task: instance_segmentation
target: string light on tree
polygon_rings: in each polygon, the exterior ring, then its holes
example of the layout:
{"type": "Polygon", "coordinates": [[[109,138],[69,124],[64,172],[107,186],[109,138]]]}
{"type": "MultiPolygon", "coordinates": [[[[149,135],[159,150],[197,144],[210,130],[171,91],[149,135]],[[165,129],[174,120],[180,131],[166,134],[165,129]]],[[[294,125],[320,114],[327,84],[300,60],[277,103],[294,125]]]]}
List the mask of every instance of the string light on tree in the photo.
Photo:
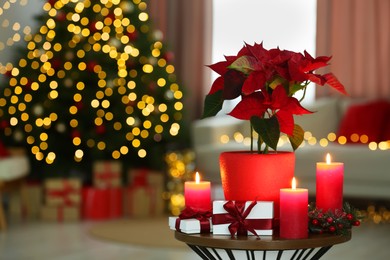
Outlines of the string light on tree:
{"type": "Polygon", "coordinates": [[[5,88],[0,97],[0,112],[3,117],[1,125],[3,134],[18,143],[25,142],[37,160],[52,165],[59,157],[71,158],[75,162],[81,162],[87,158],[101,159],[142,158],[146,159],[152,156],[151,150],[175,140],[180,133],[183,122],[183,93],[176,81],[175,69],[170,60],[172,56],[165,48],[162,42],[161,32],[153,31],[150,25],[146,2],[139,0],[128,1],[110,0],[93,1],[89,0],[48,0],[43,6],[43,13],[38,19],[40,26],[36,33],[26,38],[26,47],[19,51],[17,60],[9,71],[9,87],[5,88]]]}

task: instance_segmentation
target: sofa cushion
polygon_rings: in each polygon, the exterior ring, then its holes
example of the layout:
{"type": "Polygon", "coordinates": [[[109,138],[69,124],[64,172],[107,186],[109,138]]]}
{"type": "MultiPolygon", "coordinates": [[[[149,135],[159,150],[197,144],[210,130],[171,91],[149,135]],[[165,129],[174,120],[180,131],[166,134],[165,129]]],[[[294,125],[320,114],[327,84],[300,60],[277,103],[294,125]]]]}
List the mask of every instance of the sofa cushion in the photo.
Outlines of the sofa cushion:
{"type": "Polygon", "coordinates": [[[296,162],[295,175],[299,182],[299,186],[304,187],[309,189],[309,193],[315,195],[316,187],[316,162],[325,162],[326,153],[330,153],[334,162],[344,162],[344,183],[343,192],[345,197],[390,199],[389,184],[390,186],[390,175],[387,173],[390,166],[390,150],[371,150],[368,145],[364,145],[348,144],[342,145],[335,143],[329,143],[327,147],[323,147],[319,144],[313,145],[307,145],[301,148],[296,151],[296,162]]]}
{"type": "MultiPolygon", "coordinates": [[[[247,121],[237,119],[227,115],[220,115],[222,116],[217,116],[194,121],[192,124],[192,139],[194,147],[205,145],[216,145],[221,144],[221,136],[225,135],[229,136],[229,138],[233,137],[235,132],[240,132],[243,127],[242,125],[248,123],[247,121]]],[[[247,129],[250,129],[249,125],[247,129]]]]}
{"type": "Polygon", "coordinates": [[[381,136],[382,141],[390,141],[390,113],[389,111],[389,115],[387,119],[386,120],[385,126],[382,133],[382,138],[381,136]]]}
{"type": "Polygon", "coordinates": [[[301,126],[304,131],[308,131],[312,133],[312,135],[318,139],[321,138],[326,138],[328,134],[332,132],[336,134],[338,127],[340,118],[339,113],[339,100],[336,98],[323,98],[315,101],[313,104],[305,105],[303,106],[314,113],[300,116],[294,116],[295,123],[301,126]]]}
{"type": "Polygon", "coordinates": [[[382,100],[361,104],[351,105],[347,110],[344,116],[341,121],[340,126],[338,133],[339,136],[344,136],[347,138],[347,142],[351,143],[357,140],[351,140],[351,135],[355,134],[362,135],[367,135],[368,139],[368,142],[378,142],[382,140],[382,133],[385,127],[385,125],[390,115],[390,103],[386,101],[382,100]]]}

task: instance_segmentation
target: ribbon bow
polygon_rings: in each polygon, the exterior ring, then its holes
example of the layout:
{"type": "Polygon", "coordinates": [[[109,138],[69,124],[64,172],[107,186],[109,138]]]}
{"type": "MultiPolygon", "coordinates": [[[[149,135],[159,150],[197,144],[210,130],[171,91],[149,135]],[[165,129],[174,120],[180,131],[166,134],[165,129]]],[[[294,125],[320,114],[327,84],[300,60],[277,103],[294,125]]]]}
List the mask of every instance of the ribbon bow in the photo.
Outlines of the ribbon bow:
{"type": "Polygon", "coordinates": [[[245,201],[238,201],[234,202],[232,201],[228,201],[223,206],[227,213],[223,214],[214,214],[212,221],[214,225],[223,224],[230,224],[228,228],[230,233],[233,238],[236,233],[239,236],[247,236],[248,231],[255,235],[259,240],[260,238],[255,229],[272,229],[272,219],[247,219],[247,217],[253,208],[258,202],[254,201],[250,204],[245,211],[245,201]]]}
{"type": "Polygon", "coordinates": [[[180,224],[181,220],[186,219],[190,219],[194,218],[198,220],[200,223],[200,233],[210,233],[210,229],[211,229],[209,220],[212,216],[212,212],[211,211],[201,210],[195,209],[191,207],[186,207],[181,213],[177,219],[176,220],[175,226],[176,230],[180,231],[180,224]]]}
{"type": "Polygon", "coordinates": [[[113,186],[114,179],[118,177],[118,174],[113,172],[107,171],[109,172],[104,172],[97,175],[96,178],[100,181],[107,182],[104,184],[107,184],[109,186],[113,186]]]}
{"type": "Polygon", "coordinates": [[[63,200],[65,205],[71,205],[73,204],[73,200],[69,197],[74,193],[76,193],[77,195],[78,190],[73,187],[72,188],[72,184],[66,181],[63,181],[63,187],[59,189],[51,189],[47,192],[48,196],[56,197],[64,199],[63,200]]]}

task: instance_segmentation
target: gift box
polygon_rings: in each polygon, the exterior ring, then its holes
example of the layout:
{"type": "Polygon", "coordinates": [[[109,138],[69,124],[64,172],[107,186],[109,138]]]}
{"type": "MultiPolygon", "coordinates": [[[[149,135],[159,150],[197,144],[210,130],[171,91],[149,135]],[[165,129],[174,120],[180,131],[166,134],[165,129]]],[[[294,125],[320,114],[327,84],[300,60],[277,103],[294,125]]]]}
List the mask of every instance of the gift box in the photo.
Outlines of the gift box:
{"type": "Polygon", "coordinates": [[[82,214],[83,218],[87,219],[98,220],[118,218],[123,216],[123,189],[118,187],[119,188],[111,188],[101,189],[93,187],[86,187],[82,189],[82,214]]]}
{"type": "Polygon", "coordinates": [[[9,216],[12,221],[19,221],[27,219],[27,206],[23,201],[19,193],[17,192],[11,192],[13,193],[9,193],[9,199],[8,212],[9,216]]]}
{"type": "Polygon", "coordinates": [[[43,188],[41,184],[36,182],[35,183],[31,182],[28,183],[23,187],[25,194],[27,202],[26,207],[27,219],[38,219],[39,217],[40,211],[43,201],[43,188]]]}
{"type": "Polygon", "coordinates": [[[59,179],[46,179],[44,184],[45,190],[45,204],[48,206],[75,206],[80,205],[81,201],[81,180],[76,178],[63,179],[57,178],[59,179]]]}
{"type": "Polygon", "coordinates": [[[109,217],[112,218],[119,218],[123,216],[123,188],[110,188],[109,190],[108,188],[109,204],[109,217]]]}
{"type": "Polygon", "coordinates": [[[211,210],[201,210],[190,207],[187,207],[183,209],[178,217],[169,217],[169,225],[171,229],[179,231],[185,233],[190,234],[194,234],[198,233],[207,234],[213,231],[213,226],[211,220],[212,214],[211,210]]]}
{"type": "Polygon", "coordinates": [[[82,215],[83,219],[100,220],[109,219],[110,215],[109,214],[109,198],[107,189],[102,189],[91,187],[84,187],[82,190],[82,215]]]}
{"type": "Polygon", "coordinates": [[[31,219],[35,219],[39,218],[41,205],[42,205],[42,186],[38,183],[25,183],[21,188],[20,192],[14,192],[10,193],[9,202],[9,214],[11,219],[19,221],[20,220],[31,219]]]}
{"type": "Polygon", "coordinates": [[[155,192],[153,188],[148,186],[142,186],[134,185],[136,186],[125,187],[125,196],[124,205],[125,213],[128,217],[132,217],[139,218],[156,216],[155,211],[155,192]]]}
{"type": "Polygon", "coordinates": [[[63,222],[72,221],[76,221],[80,220],[80,208],[77,206],[45,206],[41,207],[41,219],[51,221],[63,222]]]}
{"type": "Polygon", "coordinates": [[[180,219],[180,221],[178,221],[179,217],[169,217],[169,226],[171,230],[175,230],[188,234],[192,234],[209,233],[213,231],[212,221],[211,218],[207,218],[208,223],[204,230],[201,230],[201,221],[195,218],[187,219],[180,219]]]}
{"type": "Polygon", "coordinates": [[[272,235],[273,231],[272,227],[274,210],[272,201],[249,201],[245,202],[231,201],[213,201],[213,214],[212,218],[213,230],[213,234],[218,235],[272,235]]]}
{"type": "Polygon", "coordinates": [[[99,161],[94,163],[93,166],[93,183],[94,187],[101,188],[107,188],[120,187],[122,184],[122,165],[120,161],[116,161],[112,160],[114,161],[99,161]]]}
{"type": "Polygon", "coordinates": [[[154,196],[151,200],[153,204],[153,216],[163,215],[165,206],[164,204],[163,195],[165,185],[164,174],[161,172],[143,168],[138,169],[130,169],[128,172],[128,181],[129,185],[134,186],[146,186],[150,187],[153,191],[154,196]]]}

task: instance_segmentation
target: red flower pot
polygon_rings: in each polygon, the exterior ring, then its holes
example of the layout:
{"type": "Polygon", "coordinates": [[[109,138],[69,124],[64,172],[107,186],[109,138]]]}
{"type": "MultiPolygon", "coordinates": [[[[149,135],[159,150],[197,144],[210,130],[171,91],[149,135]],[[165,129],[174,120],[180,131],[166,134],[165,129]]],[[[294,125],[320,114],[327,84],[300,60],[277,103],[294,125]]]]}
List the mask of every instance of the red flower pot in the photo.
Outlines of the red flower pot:
{"type": "Polygon", "coordinates": [[[220,165],[222,185],[226,200],[257,201],[274,201],[274,214],[275,218],[279,218],[279,204],[280,188],[291,188],[291,182],[294,175],[295,161],[295,154],[292,152],[280,152],[265,154],[261,154],[237,151],[238,152],[223,152],[220,156],[220,165]]]}

